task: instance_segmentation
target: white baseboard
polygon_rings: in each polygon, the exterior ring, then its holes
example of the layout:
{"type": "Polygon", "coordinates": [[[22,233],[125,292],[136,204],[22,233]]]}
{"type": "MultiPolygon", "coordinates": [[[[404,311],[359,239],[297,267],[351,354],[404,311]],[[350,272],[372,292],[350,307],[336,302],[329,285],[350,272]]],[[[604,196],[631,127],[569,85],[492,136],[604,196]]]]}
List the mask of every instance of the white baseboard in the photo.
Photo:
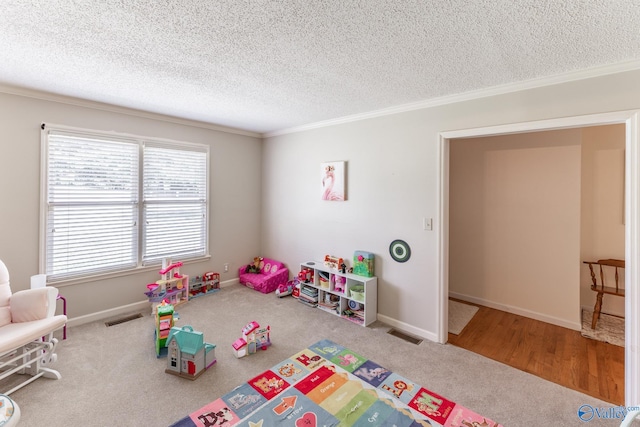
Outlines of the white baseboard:
{"type": "Polygon", "coordinates": [[[150,302],[146,300],[114,308],[97,312],[82,316],[71,318],[67,320],[67,327],[72,327],[84,324],[107,319],[134,312],[142,311],[146,313],[150,311],[150,302]]]}
{"type": "Polygon", "coordinates": [[[581,331],[581,322],[573,322],[545,314],[509,305],[498,303],[475,297],[453,292],[449,292],[449,296],[460,300],[481,305],[487,307],[515,314],[541,321],[559,326],[578,331],[581,331]]]}
{"type": "Polygon", "coordinates": [[[384,323],[389,325],[394,328],[406,333],[438,343],[436,334],[432,332],[416,327],[389,317],[384,315],[378,314],[377,319],[384,323]]]}
{"type": "MultiPolygon", "coordinates": [[[[122,315],[140,311],[144,313],[150,312],[150,302],[146,300],[142,301],[93,313],[86,315],[67,319],[67,327],[72,327],[96,321],[100,321],[122,315]]],[[[222,281],[219,287],[224,288],[240,283],[239,282],[238,278],[222,281]]]]}
{"type": "Polygon", "coordinates": [[[222,281],[220,287],[222,288],[237,284],[239,284],[239,278],[233,278],[235,279],[231,279],[224,281],[222,281]]]}

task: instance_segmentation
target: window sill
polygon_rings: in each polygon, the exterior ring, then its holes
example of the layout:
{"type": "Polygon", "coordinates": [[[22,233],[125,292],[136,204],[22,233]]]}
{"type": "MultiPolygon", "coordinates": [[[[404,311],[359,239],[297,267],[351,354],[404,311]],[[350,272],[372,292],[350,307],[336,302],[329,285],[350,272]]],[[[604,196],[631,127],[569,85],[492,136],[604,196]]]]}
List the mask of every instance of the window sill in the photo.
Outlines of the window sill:
{"type": "MultiPolygon", "coordinates": [[[[142,266],[130,269],[110,272],[73,278],[57,281],[47,282],[47,286],[51,286],[59,288],[84,284],[89,282],[93,282],[116,278],[119,277],[132,276],[145,273],[152,271],[156,271],[161,267],[161,263],[147,266],[142,266]]],[[[202,257],[194,258],[183,261],[183,265],[188,265],[210,260],[212,255],[206,255],[202,257]]]]}

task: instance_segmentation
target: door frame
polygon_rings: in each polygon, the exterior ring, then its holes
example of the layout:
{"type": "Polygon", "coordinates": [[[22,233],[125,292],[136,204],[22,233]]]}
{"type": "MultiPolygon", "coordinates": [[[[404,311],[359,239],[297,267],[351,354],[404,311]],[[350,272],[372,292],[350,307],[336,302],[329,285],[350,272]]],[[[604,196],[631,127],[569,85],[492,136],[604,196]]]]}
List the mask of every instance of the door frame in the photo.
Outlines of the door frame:
{"type": "Polygon", "coordinates": [[[437,196],[437,210],[440,220],[436,223],[438,243],[438,320],[437,341],[446,344],[448,336],[449,255],[449,152],[451,139],[492,136],[615,124],[625,124],[625,258],[626,262],[625,277],[625,402],[628,407],[640,403],[640,327],[639,323],[640,295],[639,275],[640,271],[640,168],[640,110],[624,111],[569,117],[450,131],[439,132],[438,150],[439,154],[437,196]]]}

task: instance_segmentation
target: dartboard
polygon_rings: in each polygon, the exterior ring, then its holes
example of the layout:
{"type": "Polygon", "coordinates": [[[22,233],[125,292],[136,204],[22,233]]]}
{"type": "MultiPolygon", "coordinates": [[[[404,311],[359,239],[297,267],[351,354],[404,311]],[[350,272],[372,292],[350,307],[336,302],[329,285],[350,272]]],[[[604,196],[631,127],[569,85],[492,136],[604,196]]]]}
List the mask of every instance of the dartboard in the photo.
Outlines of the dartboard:
{"type": "Polygon", "coordinates": [[[409,259],[411,255],[411,251],[409,245],[405,241],[397,239],[391,242],[389,249],[390,254],[393,259],[398,262],[405,262],[409,259]]]}

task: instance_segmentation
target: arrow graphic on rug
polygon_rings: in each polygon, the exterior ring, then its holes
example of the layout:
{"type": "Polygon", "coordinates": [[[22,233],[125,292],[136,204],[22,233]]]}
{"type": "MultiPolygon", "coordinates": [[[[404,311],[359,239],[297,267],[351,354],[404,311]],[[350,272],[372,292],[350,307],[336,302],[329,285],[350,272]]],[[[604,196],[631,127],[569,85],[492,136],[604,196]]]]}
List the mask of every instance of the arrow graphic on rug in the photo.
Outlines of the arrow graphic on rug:
{"type": "Polygon", "coordinates": [[[297,399],[297,396],[290,396],[288,397],[284,397],[282,398],[282,402],[273,409],[274,413],[278,415],[282,415],[287,410],[294,407],[296,403],[297,399]]]}

